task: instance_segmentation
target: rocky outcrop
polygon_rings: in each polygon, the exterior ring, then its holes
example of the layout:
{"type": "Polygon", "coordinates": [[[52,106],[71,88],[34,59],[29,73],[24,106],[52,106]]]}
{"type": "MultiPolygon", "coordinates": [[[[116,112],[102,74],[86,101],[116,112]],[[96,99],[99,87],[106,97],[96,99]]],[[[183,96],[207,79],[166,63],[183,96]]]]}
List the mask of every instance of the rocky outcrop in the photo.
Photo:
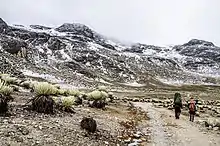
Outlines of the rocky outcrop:
{"type": "Polygon", "coordinates": [[[174,49],[180,53],[182,55],[186,56],[186,58],[184,64],[183,64],[186,68],[190,69],[194,69],[196,70],[200,68],[198,67],[208,67],[219,68],[220,58],[220,48],[214,45],[213,43],[201,40],[194,39],[185,44],[177,46],[174,46],[174,49]]]}
{"type": "Polygon", "coordinates": [[[144,53],[144,51],[151,50],[155,50],[153,51],[160,52],[161,51],[161,47],[151,45],[147,45],[138,43],[131,46],[131,47],[124,50],[122,50],[126,52],[137,53],[144,53]]]}
{"type": "Polygon", "coordinates": [[[6,21],[5,23],[1,17],[0,20],[0,33],[2,33],[8,28],[8,24],[7,26],[6,21]]]}
{"type": "Polygon", "coordinates": [[[30,62],[30,66],[24,65],[30,69],[46,74],[52,74],[75,82],[79,85],[76,80],[90,82],[91,79],[98,80],[105,82],[130,83],[144,84],[146,86],[164,86],[163,79],[170,80],[176,82],[199,83],[203,82],[216,84],[219,82],[213,77],[209,77],[205,75],[201,76],[195,73],[210,73],[220,75],[219,48],[212,43],[200,40],[192,40],[185,44],[176,46],[172,48],[168,48],[142,44],[123,45],[108,39],[82,24],[72,23],[65,23],[56,29],[38,25],[32,25],[28,28],[21,26],[8,26],[1,18],[0,23],[0,47],[11,54],[16,54],[20,51],[25,49],[27,53],[26,61],[30,62]]]}
{"type": "Polygon", "coordinates": [[[0,45],[1,45],[3,49],[12,54],[16,54],[20,51],[22,51],[22,48],[26,49],[28,45],[27,44],[25,41],[16,39],[11,37],[1,36],[0,39],[0,45]]]}

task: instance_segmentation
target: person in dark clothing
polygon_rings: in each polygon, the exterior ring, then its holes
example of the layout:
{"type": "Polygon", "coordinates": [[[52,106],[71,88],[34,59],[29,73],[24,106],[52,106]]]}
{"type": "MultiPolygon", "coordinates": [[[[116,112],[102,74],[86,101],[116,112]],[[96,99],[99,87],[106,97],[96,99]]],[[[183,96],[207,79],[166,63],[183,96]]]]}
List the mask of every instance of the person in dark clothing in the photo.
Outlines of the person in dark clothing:
{"type": "Polygon", "coordinates": [[[196,103],[199,101],[196,102],[193,97],[191,97],[189,102],[188,105],[190,117],[190,121],[193,122],[194,121],[194,117],[196,113],[196,103]]]}
{"type": "Polygon", "coordinates": [[[179,93],[175,93],[174,98],[174,102],[175,116],[176,119],[179,119],[181,113],[182,103],[181,94],[179,93]]]}

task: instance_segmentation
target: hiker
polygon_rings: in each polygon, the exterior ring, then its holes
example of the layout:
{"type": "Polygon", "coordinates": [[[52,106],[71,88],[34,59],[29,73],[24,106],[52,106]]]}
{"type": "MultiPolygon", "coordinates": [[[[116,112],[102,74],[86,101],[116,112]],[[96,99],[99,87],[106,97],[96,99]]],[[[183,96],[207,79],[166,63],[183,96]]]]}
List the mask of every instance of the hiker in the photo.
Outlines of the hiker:
{"type": "Polygon", "coordinates": [[[188,105],[190,117],[190,121],[193,122],[194,121],[194,117],[196,113],[196,102],[193,97],[191,97],[189,102],[188,105]]]}
{"type": "Polygon", "coordinates": [[[181,112],[182,105],[182,101],[181,94],[179,93],[175,93],[174,98],[174,102],[175,116],[176,119],[179,119],[181,112]]]}

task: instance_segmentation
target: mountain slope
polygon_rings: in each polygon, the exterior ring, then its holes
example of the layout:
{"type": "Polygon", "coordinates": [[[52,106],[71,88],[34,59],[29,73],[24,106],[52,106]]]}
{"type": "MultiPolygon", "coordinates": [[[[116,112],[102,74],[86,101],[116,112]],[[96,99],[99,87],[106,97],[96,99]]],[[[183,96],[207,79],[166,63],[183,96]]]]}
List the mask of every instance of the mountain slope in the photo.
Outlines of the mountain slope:
{"type": "Polygon", "coordinates": [[[12,58],[2,55],[0,55],[9,60],[13,60],[15,65],[19,59],[21,63],[16,69],[23,72],[25,74],[34,75],[56,79],[60,82],[70,82],[76,86],[92,86],[100,83],[112,85],[124,85],[140,87],[145,86],[151,87],[158,86],[164,86],[164,83],[177,83],[218,84],[220,73],[220,49],[212,43],[200,40],[192,40],[185,44],[167,48],[149,45],[139,44],[133,44],[129,46],[123,45],[108,39],[92,30],[87,26],[80,24],[72,24],[66,23],[57,28],[53,28],[37,25],[33,25],[26,27],[19,25],[10,26],[0,19],[0,45],[3,54],[7,54],[14,57],[12,58]]]}

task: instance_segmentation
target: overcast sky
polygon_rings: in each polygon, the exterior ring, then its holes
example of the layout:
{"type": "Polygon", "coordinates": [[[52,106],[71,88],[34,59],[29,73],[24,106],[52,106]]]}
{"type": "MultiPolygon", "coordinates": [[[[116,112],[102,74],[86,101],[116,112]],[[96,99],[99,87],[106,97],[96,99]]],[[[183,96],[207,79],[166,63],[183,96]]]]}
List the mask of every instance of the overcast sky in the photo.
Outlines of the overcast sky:
{"type": "Polygon", "coordinates": [[[0,16],[7,22],[11,24],[24,24],[22,25],[38,24],[52,26],[57,26],[67,22],[69,23],[76,22],[85,24],[103,35],[116,38],[123,41],[139,42],[149,44],[160,45],[181,44],[186,42],[193,38],[197,38],[211,41],[220,46],[220,0],[0,0],[0,16]]]}

